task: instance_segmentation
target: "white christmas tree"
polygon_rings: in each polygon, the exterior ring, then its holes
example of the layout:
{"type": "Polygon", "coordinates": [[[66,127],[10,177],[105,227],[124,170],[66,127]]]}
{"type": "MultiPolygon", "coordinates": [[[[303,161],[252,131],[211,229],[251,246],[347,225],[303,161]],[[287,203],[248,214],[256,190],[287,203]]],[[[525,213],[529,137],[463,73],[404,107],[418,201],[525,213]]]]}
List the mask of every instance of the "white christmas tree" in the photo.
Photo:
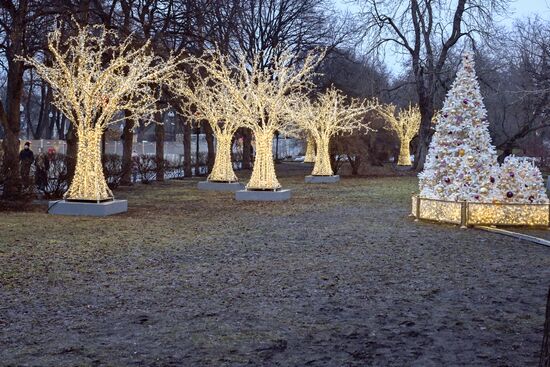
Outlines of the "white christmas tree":
{"type": "Polygon", "coordinates": [[[510,156],[505,159],[501,167],[498,182],[498,201],[506,203],[542,204],[546,204],[549,202],[544,185],[542,176],[540,170],[530,161],[525,158],[510,156]]]}
{"type": "Polygon", "coordinates": [[[498,170],[497,156],[495,148],[491,142],[486,114],[474,68],[473,54],[468,52],[463,55],[462,65],[448,94],[436,125],[423,171],[419,175],[420,196],[426,198],[456,201],[493,202],[495,193],[498,170]]]}

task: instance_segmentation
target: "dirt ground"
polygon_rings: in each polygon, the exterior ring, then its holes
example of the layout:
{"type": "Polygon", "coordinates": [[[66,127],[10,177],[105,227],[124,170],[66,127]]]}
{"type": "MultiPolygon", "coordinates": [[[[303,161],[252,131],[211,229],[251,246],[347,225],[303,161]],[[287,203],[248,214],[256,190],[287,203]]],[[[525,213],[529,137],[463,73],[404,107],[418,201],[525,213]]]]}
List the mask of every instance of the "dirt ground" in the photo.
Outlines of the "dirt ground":
{"type": "Polygon", "coordinates": [[[413,221],[410,217],[410,194],[417,189],[415,177],[379,177],[345,178],[337,185],[304,185],[304,165],[278,166],[284,187],[295,189],[291,201],[280,203],[237,203],[231,194],[199,192],[194,179],[120,189],[115,194],[129,200],[129,213],[107,218],[81,218],[46,215],[42,206],[31,212],[0,213],[0,366],[466,366],[536,366],[542,340],[546,296],[550,282],[550,248],[480,231],[413,221]]]}

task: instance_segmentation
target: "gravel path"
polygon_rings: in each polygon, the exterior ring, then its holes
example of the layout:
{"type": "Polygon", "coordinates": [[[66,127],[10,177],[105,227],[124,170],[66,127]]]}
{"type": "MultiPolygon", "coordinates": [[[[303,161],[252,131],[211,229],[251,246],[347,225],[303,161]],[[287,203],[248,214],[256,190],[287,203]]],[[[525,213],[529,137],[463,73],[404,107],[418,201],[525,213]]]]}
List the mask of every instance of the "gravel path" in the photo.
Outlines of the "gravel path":
{"type": "Polygon", "coordinates": [[[289,165],[281,180],[285,187],[295,188],[293,200],[283,203],[237,203],[230,194],[198,192],[195,181],[171,182],[119,190],[118,194],[131,200],[128,214],[103,219],[48,216],[39,211],[27,213],[0,213],[0,366],[533,366],[538,363],[546,297],[550,281],[550,249],[494,234],[413,221],[408,217],[411,192],[415,191],[416,179],[409,177],[343,179],[337,186],[302,185],[304,170],[298,165],[289,165]]]}

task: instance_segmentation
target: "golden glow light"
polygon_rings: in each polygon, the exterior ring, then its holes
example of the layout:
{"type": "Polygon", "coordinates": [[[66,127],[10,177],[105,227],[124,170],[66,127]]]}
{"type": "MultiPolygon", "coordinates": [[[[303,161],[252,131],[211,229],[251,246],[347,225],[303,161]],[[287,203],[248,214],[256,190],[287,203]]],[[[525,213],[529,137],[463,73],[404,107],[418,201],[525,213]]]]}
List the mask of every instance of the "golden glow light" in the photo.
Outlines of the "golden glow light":
{"type": "Polygon", "coordinates": [[[306,151],[304,159],[304,163],[311,163],[315,162],[315,156],[316,152],[315,141],[311,134],[307,134],[306,147],[306,151]]]}
{"type": "MultiPolygon", "coordinates": [[[[273,159],[273,136],[276,131],[288,135],[294,134],[291,118],[292,113],[289,95],[298,91],[304,92],[310,90],[312,86],[310,79],[322,55],[308,54],[299,66],[293,65],[295,55],[284,53],[272,61],[270,67],[264,67],[259,54],[251,63],[242,54],[236,63],[227,60],[218,67],[208,71],[211,80],[224,87],[224,91],[236,110],[240,125],[252,130],[256,144],[256,154],[252,174],[246,189],[259,190],[278,190],[281,186],[277,179],[273,159]]],[[[218,52],[211,57],[223,59],[218,52]]]]}
{"type": "Polygon", "coordinates": [[[349,99],[338,91],[336,88],[332,87],[324,93],[320,94],[315,102],[310,100],[305,96],[301,95],[295,95],[295,106],[292,110],[294,114],[293,118],[299,126],[314,138],[316,149],[315,164],[313,170],[312,175],[317,176],[330,176],[334,174],[330,163],[330,141],[333,136],[340,134],[349,134],[356,130],[363,128],[364,130],[368,131],[368,123],[363,121],[363,117],[366,112],[374,108],[374,102],[349,99]]]}
{"type": "Polygon", "coordinates": [[[377,106],[376,110],[384,119],[388,125],[388,129],[394,132],[399,140],[400,144],[400,149],[398,161],[398,166],[411,166],[412,164],[410,157],[410,142],[418,133],[420,126],[421,118],[420,109],[416,106],[409,105],[408,109],[402,109],[396,116],[396,106],[392,104],[384,104],[377,106]]]}
{"type": "Polygon", "coordinates": [[[48,48],[52,56],[51,64],[45,64],[38,60],[29,58],[23,60],[35,68],[40,77],[48,83],[54,91],[53,103],[71,122],[76,128],[78,138],[76,171],[70,187],[65,194],[65,199],[98,201],[114,198],[105,181],[101,160],[101,138],[108,125],[114,124],[128,118],[134,120],[141,119],[147,122],[151,121],[153,114],[159,111],[157,107],[158,94],[151,86],[157,86],[174,74],[180,61],[171,55],[166,61],[156,56],[151,51],[149,42],[135,50],[133,38],[118,39],[117,34],[101,25],[82,27],[75,25],[79,28],[76,35],[63,41],[59,29],[54,30],[48,37],[48,48]],[[126,111],[126,115],[120,111],[126,111]]]}
{"type": "Polygon", "coordinates": [[[485,203],[446,201],[433,199],[421,198],[417,196],[413,196],[412,201],[412,214],[419,219],[429,220],[439,222],[457,224],[461,224],[465,226],[482,225],[529,226],[546,227],[550,225],[550,204],[521,204],[499,203],[485,203]]]}
{"type": "Polygon", "coordinates": [[[231,74],[226,58],[217,52],[206,58],[189,58],[187,62],[192,67],[194,79],[182,77],[174,78],[170,83],[171,89],[184,100],[183,113],[189,118],[200,122],[205,121],[209,124],[216,139],[216,152],[214,164],[208,180],[219,182],[237,182],[238,179],[233,169],[231,156],[232,138],[236,131],[241,125],[240,114],[236,104],[233,100],[233,95],[228,91],[232,88],[233,80],[227,77],[231,74]]]}

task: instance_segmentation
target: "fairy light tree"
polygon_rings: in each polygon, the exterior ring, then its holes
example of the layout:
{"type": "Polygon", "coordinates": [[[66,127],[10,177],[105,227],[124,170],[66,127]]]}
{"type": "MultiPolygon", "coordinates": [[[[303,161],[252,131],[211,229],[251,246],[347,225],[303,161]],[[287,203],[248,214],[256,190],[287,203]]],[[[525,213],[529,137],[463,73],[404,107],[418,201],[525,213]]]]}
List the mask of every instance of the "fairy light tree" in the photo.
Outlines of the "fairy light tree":
{"type": "Polygon", "coordinates": [[[175,94],[185,100],[183,112],[189,119],[200,121],[206,121],[211,127],[216,140],[216,152],[214,164],[207,181],[220,182],[237,182],[238,179],[234,171],[231,157],[232,137],[241,125],[241,120],[236,105],[233,101],[227,87],[221,82],[222,78],[216,78],[215,75],[230,75],[226,58],[216,52],[207,58],[191,58],[187,61],[192,67],[193,72],[191,74],[195,76],[192,81],[187,78],[181,77],[174,78],[170,83],[171,88],[175,94]],[[203,73],[207,76],[200,77],[203,73]]]}
{"type": "Polygon", "coordinates": [[[344,134],[350,134],[355,131],[361,129],[368,131],[368,123],[364,121],[364,115],[370,110],[374,108],[375,103],[367,100],[361,101],[354,99],[349,99],[334,87],[331,88],[318,96],[317,100],[311,101],[306,97],[298,97],[298,101],[295,108],[291,109],[295,112],[294,118],[299,126],[306,131],[313,137],[316,147],[315,163],[312,174],[314,176],[332,176],[333,172],[330,161],[330,141],[333,136],[344,134]]]}
{"type": "Polygon", "coordinates": [[[134,40],[130,37],[121,40],[114,31],[108,30],[102,25],[81,27],[77,25],[77,34],[63,41],[59,30],[54,30],[48,37],[48,49],[51,54],[51,63],[45,64],[39,60],[31,58],[23,59],[29,64],[33,66],[42,79],[49,83],[54,91],[53,103],[74,125],[78,138],[77,159],[74,177],[64,198],[71,200],[94,201],[110,200],[114,197],[105,180],[101,159],[101,141],[103,133],[108,126],[127,119],[151,121],[153,114],[159,111],[157,107],[157,87],[176,73],[180,60],[172,55],[165,60],[153,54],[149,42],[138,48],[134,48],[134,40]]]}
{"type": "Polygon", "coordinates": [[[400,150],[397,164],[400,166],[411,166],[412,164],[410,156],[410,143],[412,140],[418,133],[420,126],[421,116],[420,109],[416,106],[409,105],[409,107],[401,110],[396,115],[396,106],[392,104],[381,104],[376,109],[377,113],[387,122],[387,129],[393,131],[396,135],[400,143],[400,150]]]}
{"type": "Polygon", "coordinates": [[[288,135],[296,134],[296,129],[290,117],[294,115],[291,110],[290,94],[298,91],[307,92],[312,88],[311,77],[315,68],[322,56],[311,53],[304,58],[299,65],[292,63],[294,56],[289,53],[283,53],[277,58],[273,60],[267,68],[258,55],[251,64],[243,56],[239,57],[237,62],[227,62],[228,67],[209,69],[208,73],[213,81],[224,86],[226,92],[237,110],[241,125],[252,130],[255,139],[256,155],[252,174],[249,182],[246,186],[247,190],[279,190],[281,186],[277,179],[273,158],[273,138],[276,131],[288,135]]]}

